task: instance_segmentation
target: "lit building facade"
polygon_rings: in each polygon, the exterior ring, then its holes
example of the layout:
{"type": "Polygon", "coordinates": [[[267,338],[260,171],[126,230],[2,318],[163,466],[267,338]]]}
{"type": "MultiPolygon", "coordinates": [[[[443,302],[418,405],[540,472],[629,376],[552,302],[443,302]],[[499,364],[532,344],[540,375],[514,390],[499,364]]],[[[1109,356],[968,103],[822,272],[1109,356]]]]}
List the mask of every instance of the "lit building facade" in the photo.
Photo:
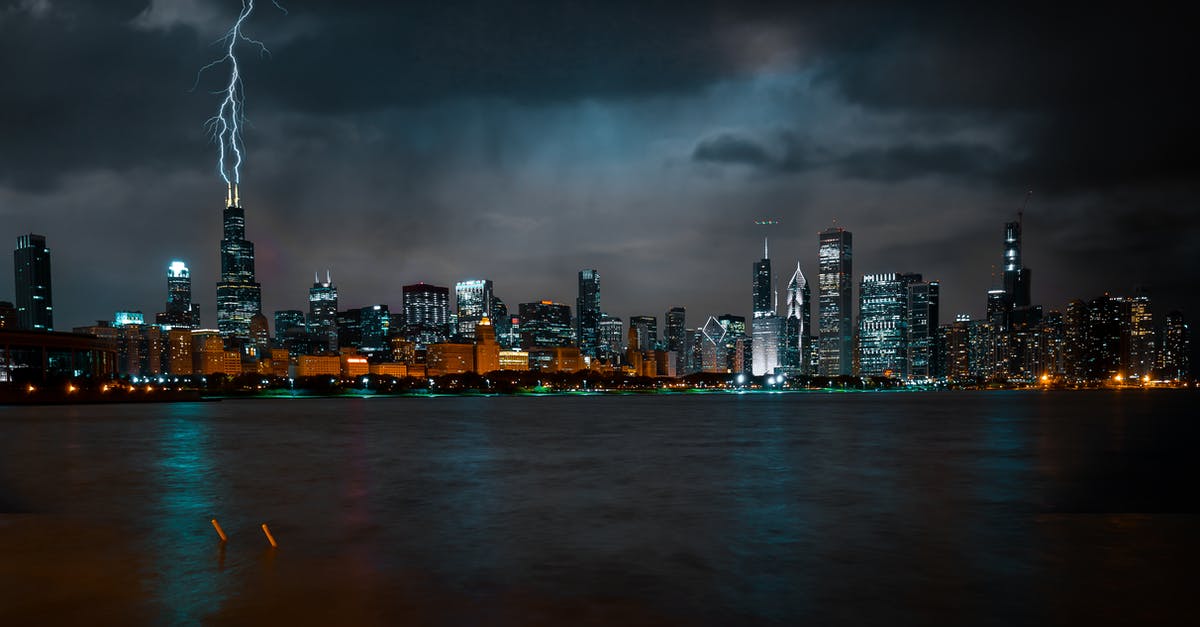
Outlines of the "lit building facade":
{"type": "Polygon", "coordinates": [[[583,355],[592,357],[601,356],[600,323],[603,315],[600,308],[600,279],[598,271],[594,269],[583,269],[578,272],[578,293],[576,305],[576,334],[580,350],[583,355]]]}
{"type": "Polygon", "coordinates": [[[753,265],[752,288],[752,299],[753,313],[751,324],[752,373],[756,376],[773,374],[781,366],[780,351],[783,337],[783,321],[777,316],[776,297],[773,288],[773,278],[767,243],[764,238],[764,257],[753,265]]]}
{"type": "Polygon", "coordinates": [[[520,330],[523,348],[571,346],[575,344],[570,309],[567,305],[545,300],[537,302],[519,304],[520,320],[520,330]]]}
{"type": "Polygon", "coordinates": [[[307,321],[308,331],[322,346],[324,351],[331,353],[336,353],[339,347],[338,326],[338,290],[332,281],[330,273],[327,271],[326,281],[321,281],[318,275],[314,272],[314,281],[309,290],[309,311],[307,321]]]}
{"type": "Polygon", "coordinates": [[[455,289],[457,317],[456,326],[456,335],[466,341],[473,341],[476,325],[485,317],[492,316],[493,284],[492,280],[469,280],[456,283],[455,289]]]}
{"type": "Polygon", "coordinates": [[[22,330],[45,331],[53,331],[53,302],[50,253],[44,236],[31,233],[18,236],[14,256],[14,281],[16,296],[17,327],[22,330]]]}
{"type": "Polygon", "coordinates": [[[598,327],[598,345],[597,356],[612,361],[616,360],[624,351],[623,343],[624,327],[622,319],[618,317],[602,314],[598,327]]]}
{"type": "Polygon", "coordinates": [[[449,289],[445,287],[422,283],[403,286],[404,309],[406,325],[406,333],[409,339],[416,343],[419,349],[431,344],[447,340],[450,320],[449,301],[449,289]]]}
{"type": "Polygon", "coordinates": [[[823,376],[849,375],[852,371],[852,314],[852,233],[841,228],[832,228],[820,233],[819,238],[818,302],[819,310],[819,328],[818,347],[819,357],[818,372],[823,376]]]}
{"type": "Polygon", "coordinates": [[[640,315],[630,317],[630,327],[636,330],[639,349],[645,351],[654,350],[658,344],[657,321],[656,317],[640,315]]]}
{"type": "Polygon", "coordinates": [[[164,311],[156,315],[156,323],[165,329],[179,328],[190,329],[200,328],[200,317],[199,306],[192,301],[190,270],[182,260],[172,260],[167,269],[167,299],[164,311]]]}
{"type": "Polygon", "coordinates": [[[221,279],[217,286],[217,326],[224,338],[237,346],[250,341],[250,319],[261,310],[261,287],[255,277],[255,256],[253,243],[245,239],[245,214],[234,187],[227,199],[227,205],[223,214],[223,238],[220,245],[221,279]]]}
{"type": "Polygon", "coordinates": [[[920,274],[885,273],[866,275],[862,278],[859,291],[858,335],[859,349],[859,371],[862,376],[906,377],[908,373],[908,340],[909,286],[922,280],[920,274]]]}
{"type": "Polygon", "coordinates": [[[936,334],[939,324],[940,283],[936,281],[925,282],[917,281],[908,285],[907,345],[908,364],[907,377],[922,379],[937,377],[943,370],[938,362],[940,358],[936,345],[936,334]]]}
{"type": "Polygon", "coordinates": [[[808,359],[809,350],[808,346],[811,333],[810,300],[810,291],[798,261],[796,269],[788,283],[786,291],[783,346],[781,356],[781,365],[791,372],[808,374],[810,371],[808,359]]]}

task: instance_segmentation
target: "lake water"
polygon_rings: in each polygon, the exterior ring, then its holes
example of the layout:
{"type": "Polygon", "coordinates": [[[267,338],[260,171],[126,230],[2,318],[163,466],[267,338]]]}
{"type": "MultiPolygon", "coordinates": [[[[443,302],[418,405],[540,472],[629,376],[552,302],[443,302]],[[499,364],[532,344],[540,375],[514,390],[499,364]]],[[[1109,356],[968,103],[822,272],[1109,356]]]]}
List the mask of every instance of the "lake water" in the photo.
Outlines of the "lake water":
{"type": "Polygon", "coordinates": [[[491,397],[223,401],[212,403],[110,406],[0,407],[0,625],[93,622],[152,624],[221,623],[499,625],[837,625],[1186,624],[1198,614],[1195,567],[1200,563],[1200,510],[1194,476],[1200,476],[1200,394],[1181,391],[491,397]],[[230,539],[222,546],[209,522],[217,517],[230,539]],[[280,544],[272,550],[259,527],[266,522],[280,544]]]}

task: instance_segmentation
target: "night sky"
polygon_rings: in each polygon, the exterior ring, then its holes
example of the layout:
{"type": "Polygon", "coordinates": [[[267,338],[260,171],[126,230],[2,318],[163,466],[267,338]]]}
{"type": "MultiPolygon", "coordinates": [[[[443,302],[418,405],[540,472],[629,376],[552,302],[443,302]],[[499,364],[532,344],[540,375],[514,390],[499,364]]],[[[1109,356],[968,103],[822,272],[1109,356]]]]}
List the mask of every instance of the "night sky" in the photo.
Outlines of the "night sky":
{"type": "MultiPolygon", "coordinates": [[[[750,313],[751,265],[761,255],[763,230],[753,220],[777,216],[770,248],[781,288],[798,262],[815,285],[818,231],[835,222],[854,232],[854,273],[917,272],[943,283],[942,322],[961,312],[981,316],[1001,256],[1003,227],[1033,189],[1025,219],[1024,259],[1033,272],[1033,301],[1058,310],[1070,299],[1150,288],[1158,315],[1180,307],[1196,322],[1200,237],[1195,80],[1196,41],[1185,18],[1144,3],[1113,10],[963,3],[895,6],[835,2],[816,8],[695,2],[323,2],[284,0],[288,16],[261,0],[245,29],[274,53],[261,59],[250,46],[241,47],[249,123],[241,188],[249,238],[256,243],[264,310],[304,308],[314,270],[331,270],[344,308],[385,302],[398,311],[405,283],[490,278],[512,311],[522,301],[553,299],[574,305],[577,269],[594,266],[602,275],[602,309],[621,318],[686,305],[690,327],[709,314],[750,313]]],[[[189,263],[205,326],[213,327],[224,189],[203,123],[215,111],[225,70],[208,71],[191,92],[198,68],[221,54],[214,42],[241,8],[238,0],[66,1],[0,1],[0,236],[10,249],[21,232],[45,233],[53,254],[55,327],[63,331],[132,308],[152,314],[163,308],[166,266],[173,257],[189,263]]],[[[11,255],[0,268],[0,300],[13,300],[11,255]]]]}

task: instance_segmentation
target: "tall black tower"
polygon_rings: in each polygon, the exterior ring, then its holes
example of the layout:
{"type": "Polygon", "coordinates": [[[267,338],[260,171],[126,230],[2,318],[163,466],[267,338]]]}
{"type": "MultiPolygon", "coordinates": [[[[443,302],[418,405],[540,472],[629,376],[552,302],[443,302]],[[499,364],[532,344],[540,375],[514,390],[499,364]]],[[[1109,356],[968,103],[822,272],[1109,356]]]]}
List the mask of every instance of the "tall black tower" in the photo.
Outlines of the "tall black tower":
{"type": "Polygon", "coordinates": [[[218,328],[222,336],[236,343],[243,343],[250,340],[250,320],[261,311],[261,288],[255,277],[253,243],[245,239],[245,215],[240,203],[237,186],[230,187],[227,197],[227,205],[223,214],[223,236],[220,253],[221,263],[221,279],[217,284],[217,316],[218,328]]]}

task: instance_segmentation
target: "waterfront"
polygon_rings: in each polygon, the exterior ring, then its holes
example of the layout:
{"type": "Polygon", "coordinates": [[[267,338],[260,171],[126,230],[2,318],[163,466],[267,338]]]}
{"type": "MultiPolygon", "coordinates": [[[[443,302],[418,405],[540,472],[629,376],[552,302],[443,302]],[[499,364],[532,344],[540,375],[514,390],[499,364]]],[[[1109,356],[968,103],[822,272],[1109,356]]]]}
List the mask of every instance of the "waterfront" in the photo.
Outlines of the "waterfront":
{"type": "Polygon", "coordinates": [[[494,397],[233,401],[157,405],[0,408],[0,623],[84,621],[102,612],[122,623],[228,622],[474,624],[863,624],[1164,623],[1200,610],[1190,591],[1200,520],[1192,477],[1199,468],[1200,425],[1190,415],[1196,392],[1126,390],[1068,393],[1020,392],[494,397]],[[258,527],[268,522],[281,545],[272,552],[258,527]],[[223,548],[208,521],[215,516],[231,537],[223,548]]]}

